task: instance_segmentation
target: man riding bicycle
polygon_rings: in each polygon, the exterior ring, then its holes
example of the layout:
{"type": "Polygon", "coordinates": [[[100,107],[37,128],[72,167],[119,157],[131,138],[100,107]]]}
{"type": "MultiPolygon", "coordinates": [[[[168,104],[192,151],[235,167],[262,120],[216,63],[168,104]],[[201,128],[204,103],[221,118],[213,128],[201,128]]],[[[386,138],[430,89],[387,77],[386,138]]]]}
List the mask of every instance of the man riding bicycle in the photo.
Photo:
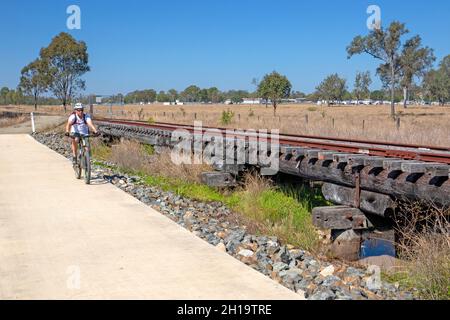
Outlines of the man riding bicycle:
{"type": "Polygon", "coordinates": [[[90,128],[94,133],[94,135],[98,135],[98,131],[95,127],[89,114],[85,114],[83,105],[80,103],[76,103],[74,107],[74,111],[69,117],[68,121],[66,125],[65,135],[72,138],[71,144],[73,157],[72,161],[75,166],[77,163],[77,152],[78,142],[81,135],[88,135],[90,128]]]}

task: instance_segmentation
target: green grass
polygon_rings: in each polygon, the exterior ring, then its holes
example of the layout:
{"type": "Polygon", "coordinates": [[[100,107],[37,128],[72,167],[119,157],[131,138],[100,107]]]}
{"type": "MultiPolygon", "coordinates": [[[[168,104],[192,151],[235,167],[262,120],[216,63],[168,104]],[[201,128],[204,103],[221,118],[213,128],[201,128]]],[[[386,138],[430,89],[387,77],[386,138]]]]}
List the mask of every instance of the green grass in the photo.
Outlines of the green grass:
{"type": "Polygon", "coordinates": [[[239,201],[235,205],[234,209],[247,217],[260,223],[264,229],[264,233],[279,237],[283,242],[298,246],[307,250],[314,250],[318,244],[316,232],[312,224],[310,210],[305,206],[294,198],[287,195],[278,189],[270,188],[263,191],[255,195],[246,191],[241,192],[238,197],[239,201]]]}
{"type": "Polygon", "coordinates": [[[92,155],[97,159],[105,161],[109,159],[111,155],[111,151],[112,152],[110,147],[104,144],[101,144],[97,145],[93,145],[91,148],[92,155]]]}
{"type": "Polygon", "coordinates": [[[144,153],[150,156],[153,155],[155,151],[153,146],[149,144],[142,144],[142,149],[144,153]]]}
{"type": "Polygon", "coordinates": [[[323,196],[320,188],[309,188],[304,185],[300,185],[286,184],[280,186],[279,190],[287,196],[296,200],[305,208],[310,212],[311,212],[314,207],[323,206],[329,206],[333,204],[326,200],[323,196]]]}

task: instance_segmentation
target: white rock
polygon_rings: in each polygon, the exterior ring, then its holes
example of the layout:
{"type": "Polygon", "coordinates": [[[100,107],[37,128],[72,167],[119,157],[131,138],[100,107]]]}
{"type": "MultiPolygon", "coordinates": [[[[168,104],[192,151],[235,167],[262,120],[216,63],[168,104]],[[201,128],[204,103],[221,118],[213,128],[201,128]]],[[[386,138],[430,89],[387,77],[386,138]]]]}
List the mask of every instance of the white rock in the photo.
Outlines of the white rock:
{"type": "Polygon", "coordinates": [[[224,243],[221,242],[217,244],[216,247],[218,249],[221,251],[226,252],[226,247],[224,243]]]}
{"type": "Polygon", "coordinates": [[[240,255],[245,257],[249,257],[253,256],[254,252],[250,250],[246,249],[242,249],[237,253],[240,255]]]}
{"type": "Polygon", "coordinates": [[[331,265],[323,269],[320,273],[323,277],[326,277],[334,274],[335,269],[333,265],[331,265]]]}
{"type": "Polygon", "coordinates": [[[298,295],[300,295],[300,299],[306,300],[304,299],[306,299],[305,296],[305,291],[300,289],[298,289],[297,292],[298,295]]]}

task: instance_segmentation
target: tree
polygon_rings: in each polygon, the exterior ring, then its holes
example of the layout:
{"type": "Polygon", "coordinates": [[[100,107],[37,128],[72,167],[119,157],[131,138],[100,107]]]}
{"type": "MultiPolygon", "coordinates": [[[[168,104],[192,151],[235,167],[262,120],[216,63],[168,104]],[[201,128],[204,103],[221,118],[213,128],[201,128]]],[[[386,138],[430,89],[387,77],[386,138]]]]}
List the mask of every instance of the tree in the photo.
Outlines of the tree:
{"type": "Polygon", "coordinates": [[[424,79],[423,85],[427,94],[431,99],[436,100],[442,105],[443,105],[450,100],[450,55],[447,55],[441,62],[439,65],[439,69],[428,72],[424,79]]]}
{"type": "Polygon", "coordinates": [[[370,98],[373,100],[380,101],[384,101],[385,99],[386,94],[384,90],[375,90],[371,92],[370,98]]]}
{"type": "Polygon", "coordinates": [[[198,94],[198,100],[201,102],[205,103],[209,102],[208,95],[208,90],[206,89],[201,89],[198,94]]]}
{"type": "Polygon", "coordinates": [[[171,102],[176,102],[176,101],[178,98],[178,94],[177,90],[173,89],[171,89],[168,91],[168,95],[171,102]]]}
{"type": "Polygon", "coordinates": [[[42,60],[48,64],[48,71],[51,78],[50,88],[53,92],[55,96],[61,100],[66,112],[66,106],[72,99],[79,90],[85,90],[85,81],[80,77],[90,70],[88,63],[88,56],[86,43],[82,41],[76,41],[72,36],[62,31],[60,34],[53,38],[49,46],[45,48],[41,49],[40,55],[42,60]]]}
{"type": "Polygon", "coordinates": [[[21,71],[21,76],[19,86],[25,94],[32,95],[34,99],[35,110],[37,110],[38,99],[41,94],[47,91],[49,85],[51,80],[48,73],[47,64],[42,59],[37,59],[23,68],[21,71]]]}
{"type": "Polygon", "coordinates": [[[359,72],[356,74],[354,87],[353,94],[356,99],[357,100],[361,100],[366,97],[369,98],[370,96],[370,90],[369,88],[372,82],[369,70],[365,72],[359,72]]]}
{"type": "Polygon", "coordinates": [[[292,91],[290,95],[290,97],[294,99],[299,98],[304,98],[306,97],[305,93],[298,91],[292,91]]]}
{"type": "Polygon", "coordinates": [[[262,97],[266,99],[271,99],[274,111],[274,115],[276,115],[277,104],[280,100],[284,98],[288,98],[290,94],[292,86],[287,77],[280,74],[274,71],[270,74],[266,74],[261,82],[259,83],[257,93],[262,97]]]}
{"type": "Polygon", "coordinates": [[[316,89],[319,97],[327,101],[327,106],[329,106],[331,101],[335,100],[342,101],[346,91],[346,80],[338,76],[338,74],[332,74],[322,81],[316,89]]]}
{"type": "Polygon", "coordinates": [[[159,102],[169,102],[170,100],[170,98],[164,91],[160,91],[157,96],[156,99],[159,102]]]}
{"type": "Polygon", "coordinates": [[[199,101],[199,94],[201,89],[198,86],[192,85],[188,87],[180,94],[185,102],[195,102],[199,101]]]}
{"type": "Polygon", "coordinates": [[[401,44],[401,37],[405,34],[409,32],[402,23],[394,21],[391,24],[387,30],[383,30],[383,28],[376,28],[370,32],[367,36],[356,36],[347,48],[348,58],[351,58],[353,55],[358,54],[366,53],[383,62],[377,69],[377,73],[387,75],[383,79],[389,83],[391,90],[391,116],[395,117],[395,106],[394,102],[395,86],[398,80],[399,74],[401,67],[401,55],[399,51],[401,44]]]}
{"type": "Polygon", "coordinates": [[[154,103],[157,97],[157,92],[153,89],[148,89],[139,92],[139,96],[141,97],[140,101],[147,103],[154,103]]]}
{"type": "Polygon", "coordinates": [[[237,104],[242,102],[243,100],[243,98],[245,98],[249,96],[249,92],[244,90],[230,90],[224,93],[225,100],[226,99],[230,99],[232,103],[237,104]]]}
{"type": "Polygon", "coordinates": [[[347,101],[352,99],[352,95],[348,90],[344,90],[344,93],[342,97],[342,100],[347,101]]]}
{"type": "Polygon", "coordinates": [[[2,87],[0,90],[0,104],[5,104],[6,106],[7,102],[7,97],[9,90],[10,89],[6,87],[2,87]]]}
{"type": "Polygon", "coordinates": [[[401,69],[401,85],[403,89],[404,98],[403,100],[404,108],[406,108],[408,99],[408,94],[413,84],[414,77],[423,77],[430,68],[435,60],[433,50],[427,47],[421,48],[421,40],[420,36],[416,36],[405,42],[400,59],[401,69]]]}
{"type": "Polygon", "coordinates": [[[221,101],[222,99],[221,93],[219,89],[216,87],[212,87],[208,89],[207,90],[208,101],[212,102],[213,103],[217,103],[221,101]]]}

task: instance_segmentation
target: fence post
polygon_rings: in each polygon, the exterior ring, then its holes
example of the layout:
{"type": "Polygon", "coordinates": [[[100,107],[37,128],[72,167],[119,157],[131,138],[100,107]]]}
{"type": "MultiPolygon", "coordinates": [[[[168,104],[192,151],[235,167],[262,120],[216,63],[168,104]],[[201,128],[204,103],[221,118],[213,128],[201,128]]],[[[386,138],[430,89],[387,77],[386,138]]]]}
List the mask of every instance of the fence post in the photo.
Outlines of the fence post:
{"type": "Polygon", "coordinates": [[[400,128],[401,121],[399,116],[398,118],[397,116],[396,121],[396,127],[398,131],[400,128]]]}
{"type": "Polygon", "coordinates": [[[365,118],[362,123],[362,128],[364,132],[365,129],[365,118]]]}
{"type": "Polygon", "coordinates": [[[35,127],[34,114],[35,113],[31,112],[31,121],[32,129],[32,133],[35,133],[35,127]]]}
{"type": "Polygon", "coordinates": [[[308,124],[309,120],[308,114],[306,114],[305,117],[305,123],[308,124]]]}
{"type": "Polygon", "coordinates": [[[335,120],[336,119],[332,118],[332,126],[334,129],[335,125],[335,120]]]}

